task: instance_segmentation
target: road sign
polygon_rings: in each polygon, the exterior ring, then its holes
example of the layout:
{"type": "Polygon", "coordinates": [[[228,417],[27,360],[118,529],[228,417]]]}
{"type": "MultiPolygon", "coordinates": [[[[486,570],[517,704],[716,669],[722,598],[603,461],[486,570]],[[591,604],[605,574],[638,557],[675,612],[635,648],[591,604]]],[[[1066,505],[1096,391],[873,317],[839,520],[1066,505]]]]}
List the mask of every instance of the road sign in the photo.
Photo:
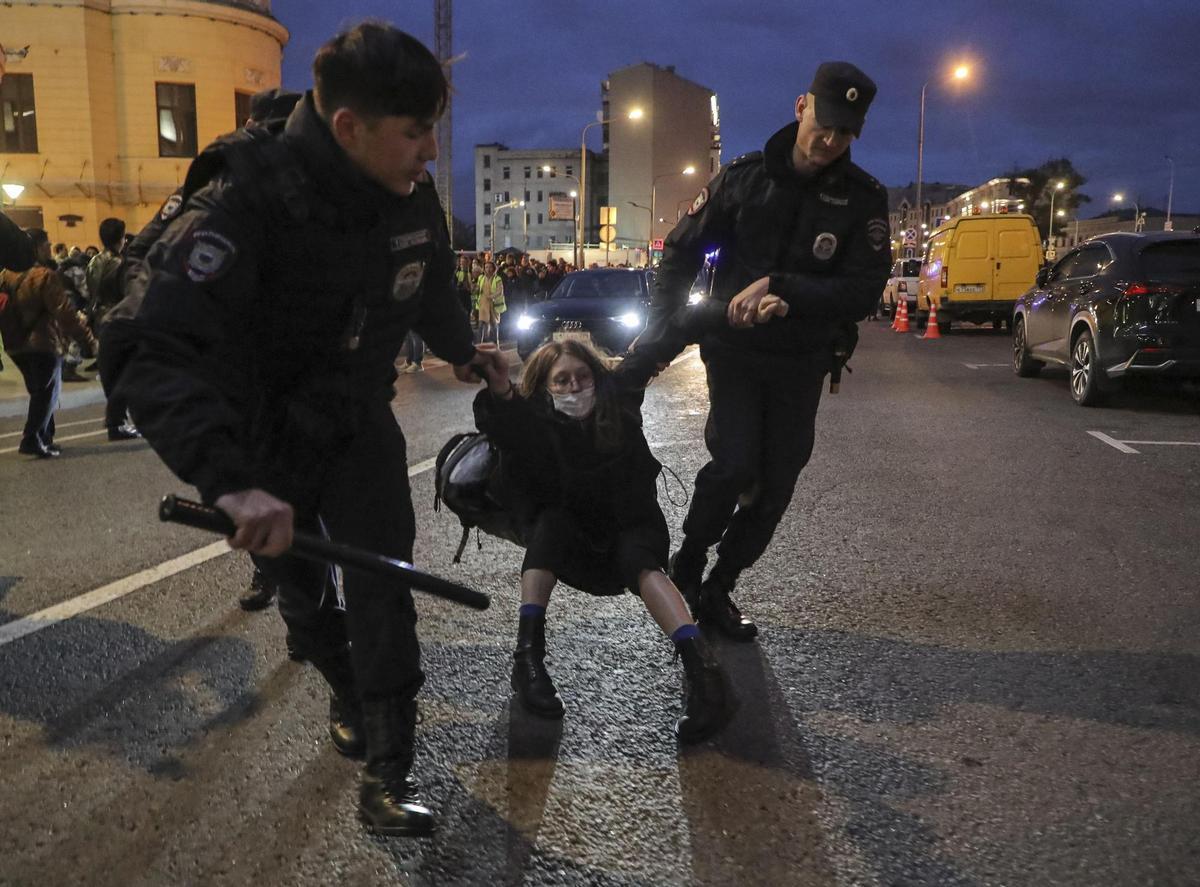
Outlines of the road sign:
{"type": "Polygon", "coordinates": [[[617,211],[616,207],[608,206],[600,206],[600,224],[603,226],[615,226],[617,222],[617,211]]]}
{"type": "Polygon", "coordinates": [[[917,238],[917,233],[915,228],[908,228],[904,233],[904,244],[907,246],[912,246],[916,244],[917,238]]]}
{"type": "Polygon", "coordinates": [[[616,239],[616,225],[602,225],[599,230],[599,237],[601,243],[610,244],[616,239]]]}
{"type": "Polygon", "coordinates": [[[651,243],[652,250],[658,251],[662,251],[664,247],[664,239],[654,239],[651,243]]]}

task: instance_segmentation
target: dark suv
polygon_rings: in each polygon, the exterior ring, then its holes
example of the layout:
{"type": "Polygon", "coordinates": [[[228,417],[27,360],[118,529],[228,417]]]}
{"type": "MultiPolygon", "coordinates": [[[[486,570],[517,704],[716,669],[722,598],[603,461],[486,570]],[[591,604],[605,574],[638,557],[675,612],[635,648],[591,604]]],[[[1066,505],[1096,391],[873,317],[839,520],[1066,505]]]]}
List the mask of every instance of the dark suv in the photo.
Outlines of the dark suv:
{"type": "Polygon", "coordinates": [[[1127,375],[1200,377],[1200,235],[1193,233],[1115,233],[1091,239],[1065,255],[1053,266],[1039,271],[1036,284],[1016,301],[1013,319],[1013,370],[1020,376],[1034,376],[1046,362],[1069,366],[1071,395],[1079,405],[1095,405],[1127,375]]]}
{"type": "Polygon", "coordinates": [[[653,271],[611,268],[577,271],[566,275],[545,301],[531,304],[516,318],[514,323],[518,352],[523,361],[544,341],[572,338],[583,340],[613,354],[622,353],[646,325],[653,271]]]}

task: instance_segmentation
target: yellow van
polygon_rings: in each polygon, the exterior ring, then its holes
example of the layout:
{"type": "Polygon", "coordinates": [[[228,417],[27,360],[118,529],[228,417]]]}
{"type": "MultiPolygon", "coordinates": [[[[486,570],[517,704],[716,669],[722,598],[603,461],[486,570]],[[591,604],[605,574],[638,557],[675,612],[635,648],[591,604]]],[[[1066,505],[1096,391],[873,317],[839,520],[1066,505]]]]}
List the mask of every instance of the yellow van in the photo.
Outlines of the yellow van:
{"type": "Polygon", "coordinates": [[[927,319],[931,299],[937,306],[937,318],[941,332],[947,332],[952,321],[991,322],[997,327],[1011,320],[1015,302],[1034,282],[1041,263],[1040,236],[1033,218],[1026,214],[993,213],[957,217],[944,222],[930,234],[921,270],[918,299],[918,320],[927,319]]]}

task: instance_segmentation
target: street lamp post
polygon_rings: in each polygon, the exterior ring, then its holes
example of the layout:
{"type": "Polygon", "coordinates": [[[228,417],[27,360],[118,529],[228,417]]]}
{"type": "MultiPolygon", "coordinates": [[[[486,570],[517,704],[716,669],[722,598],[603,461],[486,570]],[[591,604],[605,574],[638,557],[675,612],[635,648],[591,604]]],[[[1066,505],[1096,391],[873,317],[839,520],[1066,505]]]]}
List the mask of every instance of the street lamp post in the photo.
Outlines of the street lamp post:
{"type": "MultiPolygon", "coordinates": [[[[923,152],[926,91],[931,80],[926,80],[921,89],[920,100],[918,142],[918,157],[916,191],[916,205],[919,222],[925,222],[922,200],[923,180],[923,152]]],[[[971,70],[965,65],[958,65],[953,72],[953,78],[960,81],[968,78],[971,70]]]]}
{"type": "Polygon", "coordinates": [[[676,173],[667,173],[652,177],[652,187],[650,208],[650,223],[647,247],[647,264],[649,267],[652,251],[653,233],[653,226],[655,222],[656,194],[657,183],[659,180],[680,175],[683,176],[692,176],[696,171],[694,166],[689,164],[682,170],[676,173]]]}
{"type": "MultiPolygon", "coordinates": [[[[592,127],[610,123],[613,118],[604,118],[585,125],[581,131],[581,171],[579,181],[579,190],[580,196],[577,229],[577,256],[576,267],[582,269],[584,265],[584,231],[587,212],[586,193],[586,173],[587,163],[586,132],[592,127]]],[[[627,115],[629,120],[639,120],[644,116],[641,108],[634,108],[627,115]]]]}
{"type": "Polygon", "coordinates": [[[1170,178],[1166,216],[1164,224],[1164,230],[1169,231],[1173,230],[1173,226],[1171,218],[1174,176],[1174,160],[1169,156],[1165,157],[1170,167],[1170,178]]]}
{"type": "Polygon", "coordinates": [[[1065,187],[1065,183],[1059,180],[1051,191],[1048,228],[1047,249],[1053,248],[1054,234],[1053,236],[1054,213],[1054,204],[1056,193],[1065,187]]]}
{"type": "Polygon", "coordinates": [[[498,213],[502,210],[514,207],[525,207],[525,201],[521,200],[515,200],[495,206],[492,215],[491,240],[491,248],[492,260],[495,261],[496,247],[496,231],[498,227],[498,213]]]}

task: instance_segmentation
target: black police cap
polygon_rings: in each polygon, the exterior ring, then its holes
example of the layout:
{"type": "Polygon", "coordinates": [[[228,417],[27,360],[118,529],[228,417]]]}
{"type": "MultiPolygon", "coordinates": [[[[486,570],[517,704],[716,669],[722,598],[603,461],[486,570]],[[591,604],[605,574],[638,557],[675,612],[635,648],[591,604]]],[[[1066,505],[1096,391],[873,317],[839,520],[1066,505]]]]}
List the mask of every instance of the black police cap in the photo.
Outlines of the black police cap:
{"type": "Polygon", "coordinates": [[[877,85],[856,66],[846,62],[825,62],[818,67],[809,91],[815,98],[815,113],[817,121],[822,127],[845,129],[852,131],[856,136],[860,135],[866,113],[877,91],[877,85]]]}

